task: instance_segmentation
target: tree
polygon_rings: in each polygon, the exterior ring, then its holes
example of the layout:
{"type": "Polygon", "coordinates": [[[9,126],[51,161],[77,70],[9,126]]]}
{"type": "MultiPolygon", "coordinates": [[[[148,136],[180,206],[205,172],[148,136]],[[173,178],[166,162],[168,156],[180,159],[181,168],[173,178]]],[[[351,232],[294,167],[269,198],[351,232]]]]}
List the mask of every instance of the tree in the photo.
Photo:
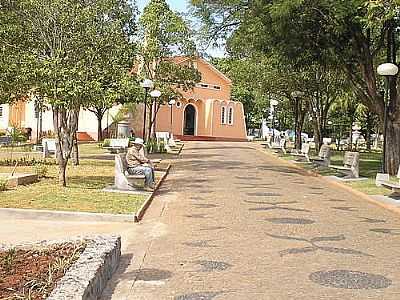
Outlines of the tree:
{"type": "Polygon", "coordinates": [[[216,58],[211,61],[215,66],[225,74],[233,81],[232,92],[232,99],[243,103],[245,113],[246,127],[249,128],[255,128],[260,127],[262,121],[265,117],[265,110],[269,105],[269,99],[268,95],[269,89],[261,79],[259,82],[254,81],[253,74],[261,74],[265,72],[264,64],[258,64],[255,60],[245,59],[240,60],[235,58],[216,58]]]}
{"type": "MultiPolygon", "coordinates": [[[[384,100],[380,92],[380,83],[375,70],[379,63],[385,61],[396,63],[397,51],[395,33],[395,29],[399,24],[399,8],[398,1],[393,0],[363,1],[359,0],[339,1],[322,0],[318,1],[307,0],[303,1],[284,0],[280,1],[238,1],[232,0],[222,1],[200,0],[192,0],[195,10],[195,14],[201,17],[207,31],[228,36],[228,48],[245,53],[254,52],[254,49],[266,53],[277,51],[283,56],[291,60],[294,65],[299,65],[337,61],[340,68],[347,76],[358,99],[373,112],[377,114],[382,123],[385,109],[384,100]]],[[[396,173],[400,162],[400,150],[397,146],[400,142],[400,100],[397,91],[397,79],[391,79],[390,84],[390,95],[391,103],[388,109],[388,138],[386,168],[391,174],[396,173]]]]}
{"type": "MultiPolygon", "coordinates": [[[[59,170],[59,181],[62,186],[66,186],[66,168],[76,140],[76,132],[78,128],[78,120],[79,112],[86,100],[85,95],[92,84],[89,76],[90,70],[97,58],[98,53],[105,50],[112,54],[112,45],[106,49],[100,49],[90,42],[91,38],[96,32],[96,25],[102,23],[112,27],[125,37],[126,44],[132,42],[130,37],[133,17],[131,8],[125,0],[101,0],[97,1],[93,0],[82,1],[78,0],[22,0],[16,1],[8,1],[13,4],[10,8],[18,21],[18,27],[24,29],[24,42],[7,37],[4,42],[8,49],[17,49],[17,53],[22,53],[23,65],[29,66],[28,76],[21,77],[32,92],[44,97],[51,106],[53,111],[53,124],[56,135],[57,159],[59,170]]],[[[16,68],[17,74],[26,74],[26,68],[16,68]]]]}
{"type": "Polygon", "coordinates": [[[26,54],[20,48],[15,46],[15,44],[27,45],[22,25],[18,20],[18,16],[15,11],[17,6],[17,1],[7,1],[1,0],[0,3],[0,104],[7,103],[11,103],[25,95],[27,87],[24,83],[24,78],[29,71],[29,67],[26,63],[26,59],[23,59],[26,54]]]}
{"type": "Polygon", "coordinates": [[[159,99],[159,103],[153,102],[148,106],[154,108],[147,110],[156,113],[150,115],[148,127],[149,137],[152,132],[152,127],[161,103],[167,102],[170,97],[177,94],[176,90],[179,88],[186,90],[193,88],[196,83],[200,81],[201,75],[196,69],[191,60],[184,64],[178,64],[174,61],[173,56],[178,55],[182,55],[190,57],[194,57],[196,53],[196,48],[192,37],[192,33],[184,19],[176,13],[171,10],[165,0],[151,0],[145,8],[139,21],[141,36],[143,43],[140,48],[138,57],[140,64],[138,72],[141,77],[152,79],[155,83],[156,88],[160,90],[164,96],[159,99]]]}
{"type": "Polygon", "coordinates": [[[136,44],[126,42],[127,38],[135,34],[135,32],[130,32],[134,26],[132,18],[132,13],[129,7],[125,7],[122,11],[117,11],[119,17],[112,22],[108,19],[103,18],[94,24],[89,40],[94,50],[90,68],[87,73],[87,77],[89,84],[85,92],[85,97],[88,101],[85,104],[85,108],[95,114],[98,122],[98,139],[100,142],[103,138],[102,121],[105,113],[117,103],[121,104],[138,100],[139,86],[135,74],[127,71],[131,68],[136,54],[137,49],[136,44]],[[130,24],[125,28],[125,32],[121,30],[121,24],[130,24]]]}

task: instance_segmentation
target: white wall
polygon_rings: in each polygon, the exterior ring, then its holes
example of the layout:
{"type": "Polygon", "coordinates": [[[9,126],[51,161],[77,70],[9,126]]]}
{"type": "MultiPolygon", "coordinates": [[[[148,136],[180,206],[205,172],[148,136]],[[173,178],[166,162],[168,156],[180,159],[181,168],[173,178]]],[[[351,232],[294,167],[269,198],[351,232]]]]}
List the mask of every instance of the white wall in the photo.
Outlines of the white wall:
{"type": "MultiPolygon", "coordinates": [[[[92,112],[82,109],[80,113],[79,120],[79,132],[86,132],[93,137],[93,139],[97,140],[97,118],[92,112]]],[[[35,117],[35,108],[34,101],[26,102],[25,117],[25,124],[22,125],[26,128],[32,128],[32,138],[36,139],[35,138],[37,134],[37,120],[35,117]]],[[[42,131],[54,131],[53,122],[53,113],[48,104],[48,109],[43,112],[43,118],[42,131]]],[[[0,117],[0,129],[7,129],[9,124],[9,105],[3,103],[3,117],[0,117]]],[[[115,106],[110,109],[107,122],[107,112],[104,116],[102,122],[102,128],[104,129],[112,123],[112,116],[117,114],[121,106],[115,106]]]]}
{"type": "Polygon", "coordinates": [[[1,118],[0,116],[0,129],[5,130],[8,128],[9,122],[9,105],[5,104],[1,105],[0,105],[3,109],[3,114],[1,118]]]}

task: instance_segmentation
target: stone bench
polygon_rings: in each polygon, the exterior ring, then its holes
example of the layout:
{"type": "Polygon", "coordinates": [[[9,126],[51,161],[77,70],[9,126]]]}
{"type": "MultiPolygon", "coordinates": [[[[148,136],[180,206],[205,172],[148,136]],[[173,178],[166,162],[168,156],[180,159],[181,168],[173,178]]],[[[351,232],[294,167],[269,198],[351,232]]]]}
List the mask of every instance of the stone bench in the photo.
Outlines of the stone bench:
{"type": "Polygon", "coordinates": [[[394,194],[399,195],[400,195],[400,166],[397,175],[398,180],[399,178],[399,183],[391,182],[390,179],[390,175],[385,173],[378,173],[376,176],[376,186],[381,187],[383,187],[387,189],[390,189],[394,194]]]}
{"type": "Polygon", "coordinates": [[[107,150],[111,153],[117,154],[122,152],[126,152],[129,146],[129,140],[128,138],[125,138],[121,139],[109,139],[110,143],[110,145],[108,146],[102,147],[107,150]]]}
{"type": "Polygon", "coordinates": [[[115,157],[115,178],[114,183],[115,187],[119,190],[129,191],[134,190],[138,187],[144,188],[145,184],[145,175],[129,175],[127,168],[126,154],[116,154],[115,157]]]}
{"type": "Polygon", "coordinates": [[[360,154],[357,152],[350,152],[346,151],[344,157],[343,162],[343,166],[330,165],[329,167],[333,168],[346,175],[346,178],[359,178],[359,160],[360,154]]]}
{"type": "Polygon", "coordinates": [[[286,139],[282,138],[283,139],[280,139],[279,143],[272,142],[274,143],[270,144],[269,145],[270,149],[274,150],[278,150],[278,151],[274,153],[279,153],[280,151],[285,154],[287,153],[286,146],[286,139]]]}
{"type": "Polygon", "coordinates": [[[310,144],[308,143],[303,143],[301,148],[300,152],[297,150],[292,151],[291,155],[299,158],[300,159],[305,158],[307,162],[310,161],[309,154],[310,148],[310,144]]]}
{"type": "Polygon", "coordinates": [[[331,149],[330,146],[326,145],[322,145],[320,149],[319,154],[317,158],[313,158],[310,160],[314,163],[319,165],[328,167],[330,164],[331,153],[331,149]]]}
{"type": "Polygon", "coordinates": [[[54,139],[43,139],[42,142],[43,154],[43,158],[49,158],[53,155],[55,158],[56,154],[56,140],[54,139]]]}

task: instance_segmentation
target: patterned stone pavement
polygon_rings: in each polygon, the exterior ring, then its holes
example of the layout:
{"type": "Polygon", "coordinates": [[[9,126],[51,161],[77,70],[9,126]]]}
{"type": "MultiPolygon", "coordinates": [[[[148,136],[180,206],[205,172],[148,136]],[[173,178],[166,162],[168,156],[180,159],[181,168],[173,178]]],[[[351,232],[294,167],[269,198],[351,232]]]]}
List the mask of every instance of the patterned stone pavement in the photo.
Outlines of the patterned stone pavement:
{"type": "Polygon", "coordinates": [[[254,144],[240,143],[190,143],[185,148],[182,158],[177,163],[142,224],[143,232],[132,239],[126,249],[121,269],[104,293],[104,299],[171,299],[175,300],[274,299],[400,299],[400,216],[368,202],[319,178],[305,175],[274,157],[261,153],[254,144]]]}

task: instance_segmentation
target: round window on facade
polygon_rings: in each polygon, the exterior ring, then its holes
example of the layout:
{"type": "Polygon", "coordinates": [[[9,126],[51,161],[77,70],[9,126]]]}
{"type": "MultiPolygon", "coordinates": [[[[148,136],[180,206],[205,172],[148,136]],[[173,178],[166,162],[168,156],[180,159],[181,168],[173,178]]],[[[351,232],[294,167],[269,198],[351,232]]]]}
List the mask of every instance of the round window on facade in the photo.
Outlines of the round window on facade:
{"type": "Polygon", "coordinates": [[[179,101],[177,101],[176,104],[176,106],[178,109],[182,107],[182,103],[179,101]]]}

